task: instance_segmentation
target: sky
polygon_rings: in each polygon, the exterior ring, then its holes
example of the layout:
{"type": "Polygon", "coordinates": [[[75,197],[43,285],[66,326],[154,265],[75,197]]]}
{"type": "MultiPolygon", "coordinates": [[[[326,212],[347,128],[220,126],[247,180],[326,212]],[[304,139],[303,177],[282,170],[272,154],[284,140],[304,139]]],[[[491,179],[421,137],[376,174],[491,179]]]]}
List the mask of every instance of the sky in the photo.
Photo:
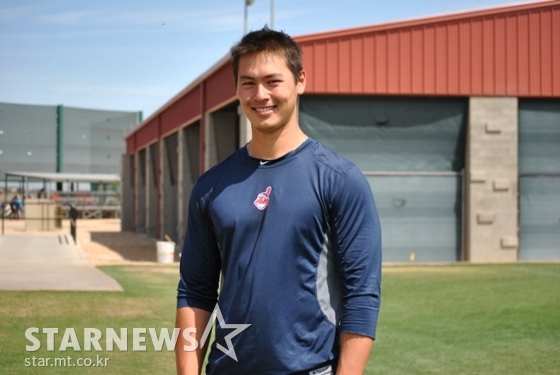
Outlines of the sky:
{"type": "MultiPolygon", "coordinates": [[[[62,105],[70,107],[126,111],[141,111],[146,119],[228,53],[230,47],[243,36],[245,0],[172,1],[168,0],[103,0],[87,1],[65,0],[0,0],[0,102],[39,105],[62,105]]],[[[248,9],[248,30],[254,30],[271,24],[271,3],[274,2],[274,28],[284,31],[293,36],[446,14],[519,3],[514,0],[359,0],[352,1],[330,0],[256,0],[248,9]]]]}

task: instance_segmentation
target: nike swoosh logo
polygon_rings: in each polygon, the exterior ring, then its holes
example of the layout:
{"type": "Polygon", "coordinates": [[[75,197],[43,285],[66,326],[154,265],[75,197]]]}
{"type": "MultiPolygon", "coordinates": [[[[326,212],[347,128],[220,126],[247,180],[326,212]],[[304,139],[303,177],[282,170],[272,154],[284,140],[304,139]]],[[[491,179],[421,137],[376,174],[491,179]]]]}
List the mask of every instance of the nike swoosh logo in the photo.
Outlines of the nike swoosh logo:
{"type": "Polygon", "coordinates": [[[260,165],[265,165],[270,162],[269,161],[269,160],[261,160],[260,163],[260,165]]]}

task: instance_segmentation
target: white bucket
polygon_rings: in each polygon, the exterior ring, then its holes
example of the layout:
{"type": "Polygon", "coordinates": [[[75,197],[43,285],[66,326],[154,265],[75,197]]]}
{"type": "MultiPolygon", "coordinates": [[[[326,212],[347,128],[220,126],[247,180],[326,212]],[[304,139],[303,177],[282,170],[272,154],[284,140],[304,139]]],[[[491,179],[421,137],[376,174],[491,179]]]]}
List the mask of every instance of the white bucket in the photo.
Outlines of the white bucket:
{"type": "Polygon", "coordinates": [[[175,243],[167,241],[157,241],[156,246],[157,244],[157,261],[160,263],[174,263],[175,247],[175,243]]]}

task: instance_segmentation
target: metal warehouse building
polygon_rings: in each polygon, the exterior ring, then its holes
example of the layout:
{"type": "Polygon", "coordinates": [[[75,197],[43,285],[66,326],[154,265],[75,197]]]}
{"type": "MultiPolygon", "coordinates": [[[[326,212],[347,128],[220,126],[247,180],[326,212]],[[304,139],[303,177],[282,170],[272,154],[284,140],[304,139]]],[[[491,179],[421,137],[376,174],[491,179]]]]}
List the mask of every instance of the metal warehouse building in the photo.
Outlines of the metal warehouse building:
{"type": "MultiPolygon", "coordinates": [[[[307,91],[300,99],[300,124],[304,132],[356,163],[366,175],[376,198],[383,229],[384,262],[443,262],[464,261],[479,262],[560,259],[560,1],[546,1],[295,37],[304,52],[304,66],[308,75],[307,91]]],[[[184,236],[190,191],[198,175],[216,164],[250,139],[250,127],[238,108],[231,66],[227,55],[127,136],[127,153],[123,159],[123,228],[159,238],[168,235],[181,245],[184,236]]]]}

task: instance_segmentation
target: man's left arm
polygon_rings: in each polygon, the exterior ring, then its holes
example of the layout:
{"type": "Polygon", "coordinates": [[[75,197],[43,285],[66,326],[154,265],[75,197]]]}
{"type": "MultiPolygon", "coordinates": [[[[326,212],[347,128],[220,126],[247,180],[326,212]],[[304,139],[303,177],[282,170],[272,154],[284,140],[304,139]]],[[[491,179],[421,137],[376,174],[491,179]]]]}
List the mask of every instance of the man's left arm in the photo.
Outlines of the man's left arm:
{"type": "Polygon", "coordinates": [[[370,187],[365,177],[358,168],[354,167],[349,170],[341,183],[334,208],[334,224],[337,247],[337,264],[340,276],[344,304],[340,324],[340,342],[341,350],[337,375],[352,374],[352,375],[363,374],[375,337],[380,304],[381,262],[381,230],[377,210],[370,187]]]}

